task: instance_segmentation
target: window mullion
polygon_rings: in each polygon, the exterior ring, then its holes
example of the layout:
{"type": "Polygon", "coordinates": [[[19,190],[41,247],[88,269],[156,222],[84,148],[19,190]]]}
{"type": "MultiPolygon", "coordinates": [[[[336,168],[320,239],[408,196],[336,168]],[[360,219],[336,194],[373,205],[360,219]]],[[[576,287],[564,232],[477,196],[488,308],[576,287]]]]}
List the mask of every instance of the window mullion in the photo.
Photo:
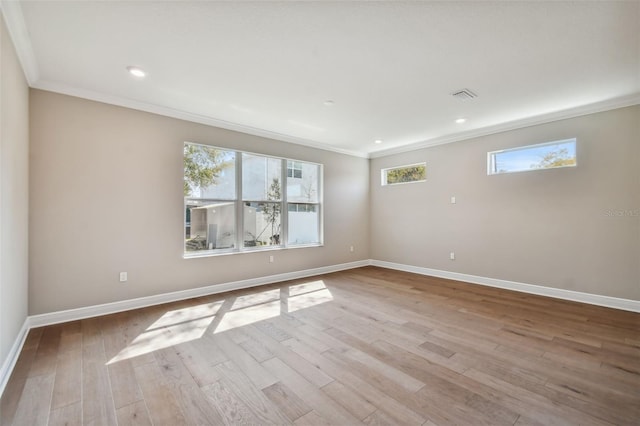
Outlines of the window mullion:
{"type": "Polygon", "coordinates": [[[242,178],[243,174],[242,167],[242,153],[236,151],[236,192],[236,246],[238,251],[242,251],[244,242],[244,214],[243,195],[242,178]]]}
{"type": "Polygon", "coordinates": [[[280,240],[282,246],[287,247],[288,243],[288,213],[287,190],[287,175],[288,177],[287,160],[282,158],[281,177],[282,184],[281,187],[281,219],[280,240]]]}
{"type": "Polygon", "coordinates": [[[324,166],[318,166],[317,183],[317,189],[318,193],[316,201],[319,218],[318,223],[318,239],[320,244],[324,244],[324,222],[323,218],[324,199],[324,166]]]}

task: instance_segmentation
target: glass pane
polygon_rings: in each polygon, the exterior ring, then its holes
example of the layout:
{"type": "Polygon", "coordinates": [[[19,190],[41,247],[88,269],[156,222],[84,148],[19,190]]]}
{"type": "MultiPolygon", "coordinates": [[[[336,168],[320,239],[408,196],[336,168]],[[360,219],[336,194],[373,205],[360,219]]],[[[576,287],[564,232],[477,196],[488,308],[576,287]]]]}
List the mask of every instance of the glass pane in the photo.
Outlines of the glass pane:
{"type": "Polygon", "coordinates": [[[320,166],[316,164],[287,160],[287,201],[292,202],[309,202],[313,203],[318,202],[319,196],[319,190],[320,166]]]}
{"type": "Polygon", "coordinates": [[[576,166],[576,139],[572,139],[536,145],[528,146],[508,150],[489,152],[489,174],[495,174],[564,167],[576,166]]]}
{"type": "Polygon", "coordinates": [[[275,246],[281,245],[280,237],[281,215],[281,203],[253,202],[244,202],[244,247],[275,246]]]}
{"type": "Polygon", "coordinates": [[[386,169],[382,169],[382,185],[388,185],[403,183],[426,181],[426,163],[422,163],[418,164],[386,169]]]}
{"type": "Polygon", "coordinates": [[[235,242],[235,203],[231,202],[219,202],[207,200],[189,199],[186,202],[185,245],[185,253],[207,250],[217,250],[234,248],[235,242]]]}
{"type": "Polygon", "coordinates": [[[236,198],[235,179],[235,152],[222,150],[203,145],[184,143],[184,197],[232,200],[236,198]]]}
{"type": "Polygon", "coordinates": [[[281,174],[282,160],[278,159],[242,153],[242,182],[243,200],[262,201],[278,201],[282,199],[281,184],[281,174]]]}
{"type": "Polygon", "coordinates": [[[319,243],[319,206],[311,204],[289,204],[288,209],[288,244],[292,245],[301,244],[308,244],[319,243]]]}

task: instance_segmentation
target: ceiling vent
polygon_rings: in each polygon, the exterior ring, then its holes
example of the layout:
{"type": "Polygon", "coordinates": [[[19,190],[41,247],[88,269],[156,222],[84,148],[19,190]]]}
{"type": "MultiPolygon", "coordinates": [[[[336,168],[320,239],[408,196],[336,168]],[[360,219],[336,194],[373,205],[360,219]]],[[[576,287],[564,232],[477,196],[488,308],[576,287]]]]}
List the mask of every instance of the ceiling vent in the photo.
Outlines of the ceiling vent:
{"type": "Polygon", "coordinates": [[[470,90],[468,89],[461,89],[450,94],[455,98],[459,100],[464,101],[465,101],[476,98],[478,96],[470,90]]]}

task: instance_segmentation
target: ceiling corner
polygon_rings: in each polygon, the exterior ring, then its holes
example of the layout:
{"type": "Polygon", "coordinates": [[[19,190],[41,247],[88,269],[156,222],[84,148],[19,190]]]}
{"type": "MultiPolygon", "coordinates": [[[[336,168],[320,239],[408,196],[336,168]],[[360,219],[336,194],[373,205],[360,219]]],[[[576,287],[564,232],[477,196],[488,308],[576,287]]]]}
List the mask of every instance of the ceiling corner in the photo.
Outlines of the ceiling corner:
{"type": "Polygon", "coordinates": [[[12,40],[18,57],[30,87],[39,80],[39,70],[29,34],[26,25],[22,11],[21,1],[0,0],[0,9],[4,18],[9,34],[12,40]]]}
{"type": "Polygon", "coordinates": [[[450,143],[458,142],[489,135],[528,127],[582,116],[631,106],[640,105],[640,92],[636,92],[632,94],[590,104],[577,106],[569,109],[561,110],[517,120],[505,122],[468,131],[441,136],[426,140],[392,148],[374,151],[369,154],[369,158],[373,159],[450,143]]]}

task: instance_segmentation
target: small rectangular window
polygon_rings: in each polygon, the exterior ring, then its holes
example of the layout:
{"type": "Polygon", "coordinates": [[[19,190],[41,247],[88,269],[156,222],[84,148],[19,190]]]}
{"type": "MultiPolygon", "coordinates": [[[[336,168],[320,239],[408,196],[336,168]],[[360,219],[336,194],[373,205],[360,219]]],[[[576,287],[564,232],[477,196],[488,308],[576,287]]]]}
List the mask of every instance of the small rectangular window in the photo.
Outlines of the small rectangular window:
{"type": "Polygon", "coordinates": [[[381,174],[382,185],[390,185],[415,182],[421,182],[426,180],[426,163],[417,163],[398,167],[382,169],[381,174]]]}
{"type": "Polygon", "coordinates": [[[488,175],[564,167],[574,167],[577,165],[576,148],[576,138],[540,144],[532,145],[510,149],[488,152],[488,175]]]}

